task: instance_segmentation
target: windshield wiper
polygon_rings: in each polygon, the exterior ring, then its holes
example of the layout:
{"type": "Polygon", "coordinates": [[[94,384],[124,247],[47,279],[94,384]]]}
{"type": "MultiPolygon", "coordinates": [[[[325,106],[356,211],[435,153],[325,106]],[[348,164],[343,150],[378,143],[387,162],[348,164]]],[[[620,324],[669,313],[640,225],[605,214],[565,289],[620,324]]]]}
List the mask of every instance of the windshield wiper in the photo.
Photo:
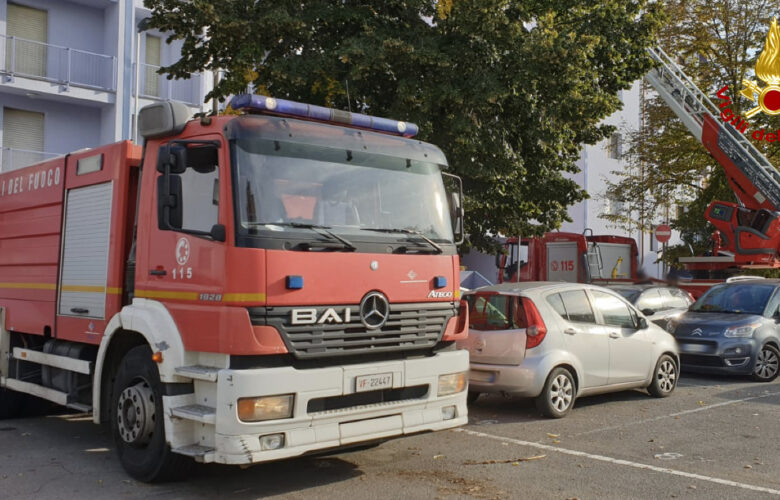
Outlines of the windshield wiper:
{"type": "MultiPolygon", "coordinates": [[[[328,237],[332,240],[336,240],[342,244],[344,248],[354,252],[357,248],[348,240],[330,231],[331,227],[329,226],[319,225],[306,223],[290,222],[249,222],[250,225],[257,226],[278,226],[298,228],[311,230],[321,235],[328,237]]],[[[310,242],[309,242],[305,244],[311,247],[318,246],[310,242]]]]}
{"type": "Polygon", "coordinates": [[[394,228],[360,228],[364,231],[369,231],[385,233],[398,233],[418,236],[421,238],[434,249],[435,249],[436,253],[443,253],[443,248],[429,238],[422,232],[410,229],[394,228]]]}

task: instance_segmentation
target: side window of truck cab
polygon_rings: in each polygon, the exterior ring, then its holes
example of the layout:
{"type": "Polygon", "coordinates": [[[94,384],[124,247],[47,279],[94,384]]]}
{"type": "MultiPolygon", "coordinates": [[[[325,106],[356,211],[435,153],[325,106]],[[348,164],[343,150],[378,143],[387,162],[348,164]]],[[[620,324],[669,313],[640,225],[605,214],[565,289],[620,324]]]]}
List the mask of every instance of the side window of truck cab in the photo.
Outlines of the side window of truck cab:
{"type": "MultiPolygon", "coordinates": [[[[186,146],[186,155],[173,160],[173,163],[185,161],[186,166],[179,165],[173,169],[167,177],[164,173],[158,179],[158,195],[163,199],[158,212],[158,220],[160,229],[187,231],[202,233],[209,233],[218,222],[219,212],[219,157],[217,147],[212,144],[196,144],[186,146]],[[169,193],[166,200],[165,192],[169,193]]],[[[172,148],[183,147],[175,144],[172,148]]]]}

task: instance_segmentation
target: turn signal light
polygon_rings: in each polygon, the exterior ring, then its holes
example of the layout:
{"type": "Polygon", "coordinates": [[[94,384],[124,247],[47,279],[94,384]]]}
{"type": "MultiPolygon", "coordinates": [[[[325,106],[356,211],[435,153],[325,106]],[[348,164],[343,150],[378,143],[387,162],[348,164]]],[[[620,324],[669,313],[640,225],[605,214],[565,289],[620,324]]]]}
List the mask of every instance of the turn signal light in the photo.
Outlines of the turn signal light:
{"type": "Polygon", "coordinates": [[[240,420],[247,422],[253,422],[280,419],[291,418],[293,410],[294,394],[269,396],[251,398],[242,398],[238,400],[238,416],[240,420]]]}
{"type": "Polygon", "coordinates": [[[438,381],[438,397],[440,397],[458,393],[465,390],[467,381],[466,372],[461,372],[452,374],[440,375],[438,381]]]}

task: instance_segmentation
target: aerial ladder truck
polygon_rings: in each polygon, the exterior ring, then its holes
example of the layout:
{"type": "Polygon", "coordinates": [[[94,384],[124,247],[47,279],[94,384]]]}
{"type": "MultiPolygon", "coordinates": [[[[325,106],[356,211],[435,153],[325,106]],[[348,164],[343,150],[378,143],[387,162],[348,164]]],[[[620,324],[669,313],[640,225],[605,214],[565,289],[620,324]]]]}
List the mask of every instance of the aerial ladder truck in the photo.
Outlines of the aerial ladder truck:
{"type": "Polygon", "coordinates": [[[694,137],[700,140],[712,157],[723,167],[738,202],[714,201],[709,204],[704,217],[716,227],[712,255],[680,258],[680,263],[694,275],[694,284],[709,286],[714,280],[719,281],[742,269],[780,267],[778,252],[780,245],[780,174],[769,161],[743,134],[746,129],[744,121],[732,120],[728,122],[721,115],[722,109],[710,100],[660,47],[647,49],[650,55],[657,64],[645,77],[694,137]]]}

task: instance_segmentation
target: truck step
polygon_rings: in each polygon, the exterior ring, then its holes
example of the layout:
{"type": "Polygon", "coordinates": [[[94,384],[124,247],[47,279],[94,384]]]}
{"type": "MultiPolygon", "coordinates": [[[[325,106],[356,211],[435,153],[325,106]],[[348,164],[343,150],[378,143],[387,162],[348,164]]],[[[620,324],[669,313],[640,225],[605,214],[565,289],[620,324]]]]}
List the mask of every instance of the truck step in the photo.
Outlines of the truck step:
{"type": "Polygon", "coordinates": [[[73,402],[75,403],[68,403],[66,406],[69,408],[85,413],[91,413],[93,408],[89,405],[73,402]]]}
{"type": "Polygon", "coordinates": [[[194,405],[189,405],[172,408],[171,411],[172,415],[184,419],[191,420],[207,424],[215,424],[216,418],[216,409],[205,405],[193,404],[194,405]]]}
{"type": "Polygon", "coordinates": [[[216,382],[218,377],[219,368],[200,365],[193,365],[191,366],[177,367],[175,370],[176,374],[183,377],[207,381],[212,382],[216,382]]]}
{"type": "Polygon", "coordinates": [[[196,461],[208,462],[213,461],[214,452],[214,448],[197,445],[188,445],[172,449],[172,452],[192,457],[196,459],[196,461]]]}

